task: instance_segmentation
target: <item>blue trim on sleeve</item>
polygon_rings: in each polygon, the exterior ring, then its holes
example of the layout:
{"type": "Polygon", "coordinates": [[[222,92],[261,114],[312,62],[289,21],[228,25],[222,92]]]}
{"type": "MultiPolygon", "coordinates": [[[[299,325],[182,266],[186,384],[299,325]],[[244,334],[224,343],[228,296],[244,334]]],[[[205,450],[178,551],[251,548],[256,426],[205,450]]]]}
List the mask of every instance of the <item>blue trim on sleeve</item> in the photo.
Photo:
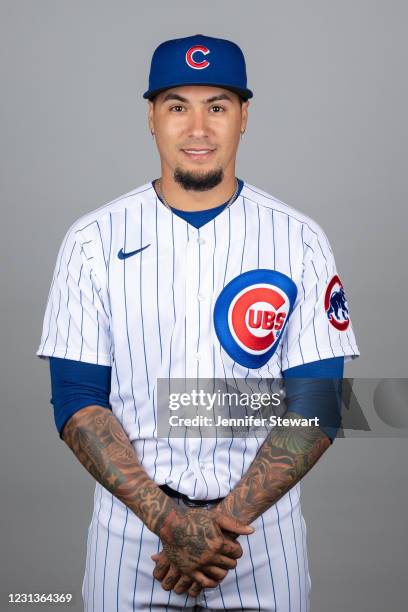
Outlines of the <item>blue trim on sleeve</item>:
{"type": "Polygon", "coordinates": [[[286,401],[289,410],[308,418],[319,417],[319,428],[326,433],[332,444],[341,425],[341,389],[344,367],[344,357],[337,357],[304,364],[286,370],[282,373],[285,380],[286,401]]]}
{"type": "Polygon", "coordinates": [[[344,357],[341,356],[312,362],[293,367],[285,370],[283,373],[284,378],[294,377],[303,378],[337,378],[335,379],[343,378],[344,364],[344,357]]]}
{"type": "Polygon", "coordinates": [[[90,405],[96,405],[111,409],[109,401],[111,382],[111,367],[61,358],[49,357],[51,384],[51,403],[54,408],[54,418],[56,426],[61,438],[63,429],[66,423],[73,414],[83,408],[90,405]]]}

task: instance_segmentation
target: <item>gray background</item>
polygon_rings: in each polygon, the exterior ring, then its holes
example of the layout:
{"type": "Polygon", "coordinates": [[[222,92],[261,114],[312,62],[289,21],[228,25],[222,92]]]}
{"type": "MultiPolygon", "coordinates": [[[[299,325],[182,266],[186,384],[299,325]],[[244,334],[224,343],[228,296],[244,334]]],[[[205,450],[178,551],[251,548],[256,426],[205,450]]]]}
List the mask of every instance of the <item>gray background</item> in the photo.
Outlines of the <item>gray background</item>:
{"type": "MultiPolygon", "coordinates": [[[[1,136],[1,197],[3,232],[1,255],[3,312],[1,364],[2,387],[1,456],[1,543],[0,610],[8,610],[7,592],[72,591],[76,599],[75,610],[81,610],[80,593],[84,561],[86,532],[91,512],[93,481],[57,436],[52,417],[47,364],[34,357],[40,337],[42,319],[58,248],[69,225],[80,215],[159,175],[158,158],[146,126],[144,92],[151,52],[164,39],[200,32],[233,39],[245,49],[250,85],[255,94],[239,160],[239,176],[312,216],[329,235],[346,288],[362,358],[348,367],[348,376],[407,377],[406,323],[407,283],[405,248],[407,220],[407,55],[406,42],[407,4],[401,1],[347,0],[221,2],[153,1],[148,5],[132,0],[109,2],[105,0],[2,0],[0,4],[1,136]]],[[[406,525],[406,439],[339,439],[303,482],[303,509],[308,526],[314,612],[402,610],[406,607],[407,530],[406,525]]]]}

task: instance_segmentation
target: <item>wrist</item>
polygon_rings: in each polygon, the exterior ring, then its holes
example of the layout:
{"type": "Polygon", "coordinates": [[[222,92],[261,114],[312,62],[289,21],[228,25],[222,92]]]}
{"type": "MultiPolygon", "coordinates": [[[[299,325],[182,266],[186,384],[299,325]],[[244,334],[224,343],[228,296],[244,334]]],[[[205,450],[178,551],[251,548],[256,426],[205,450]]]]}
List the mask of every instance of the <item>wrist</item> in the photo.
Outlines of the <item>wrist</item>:
{"type": "Polygon", "coordinates": [[[180,513],[178,508],[174,505],[166,515],[160,521],[156,532],[160,539],[164,543],[169,543],[173,540],[174,532],[176,525],[180,523],[180,513]]]}
{"type": "Polygon", "coordinates": [[[231,517],[237,520],[246,525],[250,525],[256,517],[254,516],[254,512],[246,508],[246,503],[238,508],[236,504],[234,504],[233,493],[234,492],[230,492],[219,504],[217,504],[213,510],[216,513],[221,513],[231,517]]]}

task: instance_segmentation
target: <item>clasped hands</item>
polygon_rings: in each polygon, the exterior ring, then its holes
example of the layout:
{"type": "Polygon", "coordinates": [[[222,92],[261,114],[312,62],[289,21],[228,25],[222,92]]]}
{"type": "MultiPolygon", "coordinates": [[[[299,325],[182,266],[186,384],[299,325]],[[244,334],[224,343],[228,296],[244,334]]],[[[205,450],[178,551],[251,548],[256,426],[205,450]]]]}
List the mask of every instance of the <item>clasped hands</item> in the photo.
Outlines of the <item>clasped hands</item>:
{"type": "Polygon", "coordinates": [[[187,593],[194,598],[199,594],[202,588],[214,588],[224,579],[230,569],[234,569],[243,553],[241,546],[235,539],[238,535],[249,535],[253,533],[254,529],[226,514],[220,503],[213,508],[209,509],[197,508],[189,508],[179,505],[172,511],[166,519],[160,531],[160,538],[163,544],[163,549],[160,553],[150,556],[156,564],[153,574],[154,578],[160,581],[162,587],[166,590],[173,590],[178,594],[187,593]]]}

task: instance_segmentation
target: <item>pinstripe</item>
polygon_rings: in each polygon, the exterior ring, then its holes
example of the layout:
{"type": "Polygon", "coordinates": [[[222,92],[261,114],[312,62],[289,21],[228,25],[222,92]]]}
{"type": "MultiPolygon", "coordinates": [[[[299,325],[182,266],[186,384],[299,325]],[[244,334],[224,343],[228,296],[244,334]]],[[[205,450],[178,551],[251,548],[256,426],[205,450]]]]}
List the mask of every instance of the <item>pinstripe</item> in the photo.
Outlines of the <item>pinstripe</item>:
{"type": "MultiPolygon", "coordinates": [[[[326,281],[324,282],[328,283],[329,279],[329,272],[327,264],[327,260],[319,240],[317,237],[317,242],[324,260],[324,263],[326,271],[326,281]]],[[[335,353],[332,346],[329,326],[327,326],[327,331],[329,342],[333,357],[335,356],[335,353]]],[[[341,343],[341,338],[340,341],[341,343]]]]}
{"type": "MultiPolygon", "coordinates": [[[[140,252],[139,267],[139,292],[140,314],[141,319],[142,339],[145,368],[148,398],[150,399],[150,387],[148,370],[146,354],[146,348],[144,327],[143,314],[143,302],[142,281],[143,259],[143,251],[140,252]]],[[[142,247],[143,233],[143,207],[141,204],[140,209],[140,247],[142,247]]]]}
{"type": "MultiPolygon", "coordinates": [[[[153,604],[153,595],[156,582],[155,580],[152,580],[152,585],[151,589],[149,606],[149,610],[152,610],[153,604]]],[[[161,543],[159,538],[158,537],[157,543],[156,554],[159,554],[161,546],[161,543]]]]}
{"type": "Polygon", "coordinates": [[[258,610],[260,611],[261,609],[256,581],[254,564],[253,561],[251,549],[249,538],[249,536],[246,536],[248,547],[249,554],[252,567],[252,572],[253,576],[254,586],[256,597],[258,604],[258,610]]]}
{"type": "Polygon", "coordinates": [[[160,352],[161,364],[163,359],[162,339],[161,335],[160,318],[159,293],[159,267],[158,263],[159,259],[159,249],[158,226],[158,205],[157,198],[155,198],[155,226],[156,248],[156,295],[157,319],[159,338],[160,348],[160,352]]]}
{"type": "Polygon", "coordinates": [[[78,282],[78,286],[80,294],[81,315],[81,323],[80,328],[81,342],[80,355],[80,359],[82,358],[83,342],[84,341],[83,334],[83,321],[84,311],[82,303],[82,292],[80,288],[80,284],[83,267],[82,263],[80,270],[80,272],[78,282]]]}
{"type": "MultiPolygon", "coordinates": [[[[220,497],[221,493],[220,483],[216,471],[216,467],[215,458],[216,450],[218,446],[218,435],[217,428],[215,428],[216,443],[213,446],[213,451],[212,455],[213,461],[213,472],[216,483],[218,488],[218,492],[216,497],[220,497]]],[[[214,242],[212,260],[212,284],[211,295],[214,296],[215,284],[215,259],[216,239],[216,235],[215,218],[212,223],[213,229],[214,242]]],[[[213,365],[213,393],[215,390],[215,380],[216,376],[215,363],[215,346],[214,343],[212,347],[213,365]]],[[[213,417],[214,415],[214,407],[213,409],[213,417]]]]}
{"type": "MultiPolygon", "coordinates": [[[[107,283],[107,291],[109,298],[109,304],[110,318],[112,318],[112,312],[110,300],[110,265],[111,261],[112,241],[112,216],[110,212],[109,217],[110,238],[109,243],[109,253],[107,265],[106,269],[107,283]]],[[[111,359],[112,357],[112,335],[109,321],[110,350],[111,359]]]]}
{"type": "Polygon", "coordinates": [[[56,355],[55,354],[55,349],[57,348],[58,332],[58,319],[61,307],[61,291],[59,292],[58,301],[58,306],[57,315],[55,319],[55,338],[54,347],[52,352],[52,356],[56,355]]]}
{"type": "MultiPolygon", "coordinates": [[[[201,254],[200,233],[200,229],[198,229],[198,295],[201,289],[200,287],[201,279],[201,254]]],[[[198,324],[197,347],[197,354],[199,351],[200,346],[201,324],[201,302],[202,301],[198,300],[198,324]]],[[[199,360],[197,360],[197,386],[199,383],[199,360]]],[[[200,433],[201,435],[201,428],[200,433]]]]}
{"type": "Polygon", "coordinates": [[[228,245],[226,259],[224,274],[223,287],[225,286],[226,281],[226,277],[228,265],[230,248],[231,242],[231,212],[229,207],[228,212],[228,245]]]}
{"type": "MultiPolygon", "coordinates": [[[[58,264],[58,271],[55,270],[49,291],[47,299],[47,304],[49,304],[51,299],[55,283],[58,278],[60,273],[63,256],[65,249],[70,234],[68,231],[64,238],[63,243],[61,247],[61,252],[58,264]]],[[[47,343],[51,328],[51,324],[54,305],[54,301],[51,301],[51,311],[50,316],[48,320],[48,330],[44,341],[40,343],[40,350],[43,351],[47,343]]],[[[59,296],[61,296],[61,292],[59,292],[59,296]]],[[[58,319],[58,313],[57,316],[58,319]]],[[[55,346],[54,349],[55,352],[55,346]]]]}
{"type": "Polygon", "coordinates": [[[144,523],[141,523],[141,530],[140,537],[138,554],[136,566],[135,571],[135,576],[133,594],[133,610],[135,611],[139,608],[135,607],[136,601],[135,602],[136,591],[138,576],[138,571],[140,560],[141,552],[143,541],[143,536],[145,525],[144,523]]]}
{"type": "MultiPolygon", "coordinates": [[[[117,612],[120,612],[119,607],[119,600],[120,580],[122,564],[123,553],[125,542],[125,534],[128,518],[129,512],[126,506],[125,513],[126,511],[125,523],[123,528],[122,537],[122,542],[119,561],[118,574],[116,588],[116,608],[117,612]]],[[[122,405],[122,410],[121,419],[123,419],[124,406],[124,402],[123,398],[121,394],[120,386],[120,382],[117,370],[117,364],[114,360],[112,369],[115,373],[117,382],[118,390],[118,395],[122,405]]]]}
{"type": "MultiPolygon", "coordinates": [[[[227,270],[228,266],[230,249],[231,243],[231,210],[232,209],[228,208],[228,243],[226,259],[225,264],[224,275],[223,286],[225,286],[227,270]]],[[[234,440],[234,434],[232,429],[231,432],[231,440],[230,444],[228,448],[228,455],[229,477],[229,486],[231,489],[231,448],[233,444],[234,440]]],[[[227,392],[228,392],[228,386],[226,373],[224,364],[224,360],[221,361],[223,366],[227,392]]],[[[229,401],[228,404],[229,418],[231,418],[231,406],[229,401]]],[[[221,343],[220,345],[220,355],[221,353],[221,343]]]]}
{"type": "Polygon", "coordinates": [[[293,533],[293,536],[295,548],[296,558],[298,574],[298,579],[299,593],[300,605],[302,608],[302,593],[300,579],[300,572],[299,561],[297,544],[296,539],[295,527],[293,517],[293,510],[294,510],[291,496],[291,492],[289,489],[288,493],[290,502],[291,510],[290,514],[293,533]]]}
{"type": "MultiPolygon", "coordinates": [[[[200,294],[201,288],[201,251],[200,234],[200,230],[198,227],[198,294],[200,294]]],[[[201,302],[202,301],[198,300],[198,323],[197,348],[197,352],[198,354],[200,349],[201,327],[201,302]]],[[[200,439],[200,443],[197,460],[200,464],[201,451],[202,447],[202,442],[203,438],[201,434],[201,426],[199,426],[200,439]]],[[[208,498],[208,485],[205,476],[201,470],[201,475],[204,481],[206,489],[205,497],[208,498]]],[[[197,389],[199,386],[199,365],[200,361],[197,358],[197,389]]]]}
{"type": "Polygon", "coordinates": [[[125,544],[125,535],[129,512],[128,508],[126,507],[125,513],[126,512],[125,522],[122,535],[122,540],[120,556],[119,562],[117,582],[116,593],[116,612],[121,612],[119,608],[119,601],[120,581],[121,571],[123,555],[123,552],[125,544]]]}
{"type": "MultiPolygon", "coordinates": [[[[69,309],[70,291],[68,282],[69,268],[69,263],[71,262],[68,262],[67,267],[67,276],[66,280],[68,292],[67,302],[66,306],[69,317],[68,326],[67,338],[66,343],[66,348],[64,357],[66,357],[68,349],[70,333],[71,317],[71,313],[70,315],[69,309]]],[[[82,266],[81,264],[80,274],[79,278],[80,278],[82,270],[82,266]]],[[[74,246],[78,246],[76,244],[76,242],[74,246]]],[[[79,285],[79,280],[78,283],[79,285]]]]}
{"type": "MultiPolygon", "coordinates": [[[[96,224],[98,231],[99,238],[101,243],[101,249],[103,257],[104,262],[105,264],[105,268],[107,268],[107,260],[105,256],[104,246],[103,243],[100,227],[99,223],[96,219],[96,224]]],[[[87,241],[90,242],[92,241],[87,241]]]]}
{"type": "Polygon", "coordinates": [[[272,220],[272,227],[273,247],[273,267],[275,270],[276,266],[276,256],[275,237],[275,228],[274,215],[274,211],[272,208],[271,212],[272,220]]]}
{"type": "Polygon", "coordinates": [[[289,611],[287,612],[291,612],[291,594],[290,589],[289,576],[287,560],[284,542],[282,534],[282,532],[280,524],[280,518],[279,513],[278,504],[275,504],[274,507],[276,511],[278,522],[278,527],[281,541],[283,554],[284,556],[285,566],[287,581],[288,594],[289,604],[289,611]]]}
{"type": "MultiPolygon", "coordinates": [[[[96,346],[97,350],[97,363],[99,363],[99,339],[100,331],[99,318],[99,314],[98,310],[96,314],[97,318],[97,342],[96,346]]],[[[94,291],[94,287],[92,284],[92,304],[94,305],[95,292],[94,291]]]]}
{"type": "Polygon", "coordinates": [[[99,505],[97,521],[96,540],[95,550],[94,563],[94,569],[93,590],[93,594],[92,598],[93,604],[92,608],[94,612],[95,608],[95,594],[96,572],[96,565],[98,549],[99,527],[99,518],[101,509],[102,497],[102,488],[100,484],[100,492],[99,505]]]}
{"type": "MultiPolygon", "coordinates": [[[[135,422],[138,426],[139,436],[140,434],[140,425],[138,413],[136,405],[136,401],[134,391],[134,387],[133,385],[134,375],[132,353],[130,342],[129,332],[128,317],[127,300],[126,277],[126,258],[123,261],[123,287],[124,297],[125,317],[127,338],[129,355],[129,360],[131,372],[131,390],[133,402],[135,413],[135,422]]],[[[124,227],[124,251],[126,251],[127,225],[127,208],[125,208],[124,227]]]]}
{"type": "Polygon", "coordinates": [[[287,219],[287,229],[288,235],[287,233],[288,249],[288,258],[290,275],[291,279],[293,277],[291,261],[291,257],[290,238],[290,218],[288,214],[287,219]]]}
{"type": "Polygon", "coordinates": [[[239,586],[239,583],[237,569],[235,568],[234,570],[238,596],[239,598],[241,609],[244,610],[241,594],[239,586]]]}
{"type": "MultiPolygon", "coordinates": [[[[172,213],[171,217],[172,239],[172,296],[173,312],[174,324],[170,338],[169,357],[168,387],[170,393],[171,385],[170,381],[171,379],[172,353],[173,336],[176,325],[175,290],[174,292],[175,273],[175,254],[174,231],[174,216],[172,213]]],[[[173,447],[170,441],[171,426],[170,425],[168,439],[168,443],[170,450],[170,467],[168,475],[165,482],[167,482],[171,475],[173,467],[173,447]]]]}
{"type": "MultiPolygon", "coordinates": [[[[315,340],[316,350],[319,356],[319,359],[321,359],[318,344],[316,332],[315,320],[316,312],[316,306],[315,306],[313,314],[313,326],[314,336],[315,340]]],[[[316,299],[316,304],[318,303],[318,299],[319,297],[318,292],[318,288],[317,283],[315,287],[316,299]]],[[[319,279],[313,260],[312,262],[312,266],[314,270],[316,277],[317,281],[319,279]]]]}
{"type": "Polygon", "coordinates": [[[260,222],[259,209],[259,205],[257,205],[257,209],[258,227],[258,232],[257,251],[257,266],[258,270],[260,266],[260,250],[259,252],[260,246],[260,222]]]}
{"type": "Polygon", "coordinates": [[[103,576],[102,594],[103,600],[103,612],[105,611],[105,586],[106,572],[106,568],[108,552],[110,534],[110,530],[109,529],[112,516],[112,512],[114,503],[114,497],[112,494],[111,499],[111,506],[110,513],[108,521],[107,530],[107,537],[105,551],[104,567],[103,576]]]}
{"type": "Polygon", "coordinates": [[[266,536],[265,525],[263,515],[260,516],[262,526],[265,545],[265,550],[267,555],[270,574],[272,586],[273,597],[274,605],[274,609],[276,609],[276,600],[275,587],[272,568],[270,556],[269,552],[269,548],[266,536]]]}
{"type": "MultiPolygon", "coordinates": [[[[301,527],[302,539],[302,545],[303,557],[304,569],[303,576],[304,574],[305,583],[304,588],[305,586],[305,595],[308,591],[308,586],[307,582],[308,578],[307,552],[307,548],[306,535],[304,531],[302,520],[300,504],[299,505],[299,523],[301,527]]],[[[308,604],[306,607],[306,612],[308,612],[308,604]]]]}
{"type": "MultiPolygon", "coordinates": [[[[57,346],[58,330],[58,320],[60,311],[61,299],[61,287],[59,290],[59,302],[58,309],[56,317],[56,334],[54,348],[52,354],[53,355],[55,354],[56,344],[57,346]]],[[[67,285],[69,273],[68,270],[69,264],[71,260],[74,249],[75,249],[76,243],[74,242],[69,259],[67,265],[67,276],[65,282],[67,285]]],[[[68,288],[68,300],[69,298],[69,286],[68,288]]]]}
{"type": "MultiPolygon", "coordinates": [[[[90,567],[90,561],[93,544],[95,528],[95,515],[93,514],[91,521],[89,533],[89,537],[87,550],[85,571],[84,582],[84,602],[86,606],[89,598],[90,584],[90,574],[91,576],[90,567]]],[[[94,506],[97,502],[96,490],[97,490],[95,486],[94,495],[94,506]]]]}

